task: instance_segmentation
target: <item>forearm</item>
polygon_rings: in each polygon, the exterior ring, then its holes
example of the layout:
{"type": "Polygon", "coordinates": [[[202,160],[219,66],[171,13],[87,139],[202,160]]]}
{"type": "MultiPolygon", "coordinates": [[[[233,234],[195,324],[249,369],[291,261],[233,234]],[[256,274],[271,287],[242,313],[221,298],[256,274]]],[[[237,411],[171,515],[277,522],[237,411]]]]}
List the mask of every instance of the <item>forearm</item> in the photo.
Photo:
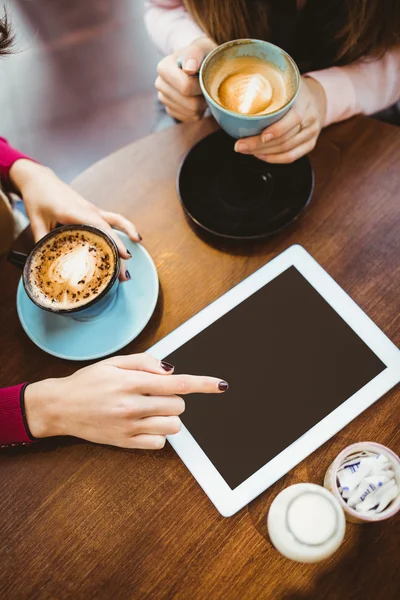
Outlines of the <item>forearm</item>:
{"type": "Polygon", "coordinates": [[[182,4],[179,0],[146,0],[145,5],[145,23],[150,37],[160,52],[166,55],[171,54],[184,47],[190,44],[196,39],[205,35],[201,28],[195,23],[182,4]]]}
{"type": "Polygon", "coordinates": [[[25,408],[26,420],[31,436],[35,438],[42,438],[65,434],[61,426],[62,422],[61,415],[62,410],[61,407],[67,403],[62,394],[61,390],[64,380],[62,379],[48,379],[28,385],[25,390],[25,408]]]}
{"type": "Polygon", "coordinates": [[[15,189],[19,191],[23,197],[24,192],[32,181],[36,181],[50,177],[56,177],[54,173],[50,169],[31,160],[23,157],[23,158],[16,160],[10,168],[8,175],[10,181],[13,185],[15,189]]]}
{"type": "Polygon", "coordinates": [[[318,81],[325,91],[327,102],[326,116],[324,126],[347,119],[357,114],[372,114],[392,105],[400,99],[400,45],[385,53],[381,59],[370,61],[365,60],[341,67],[332,67],[332,68],[310,73],[307,75],[318,81]]]}
{"type": "Polygon", "coordinates": [[[32,162],[34,160],[22,153],[11,146],[9,144],[6,139],[0,137],[0,177],[6,181],[8,181],[10,171],[14,164],[18,161],[22,159],[32,162]]]}

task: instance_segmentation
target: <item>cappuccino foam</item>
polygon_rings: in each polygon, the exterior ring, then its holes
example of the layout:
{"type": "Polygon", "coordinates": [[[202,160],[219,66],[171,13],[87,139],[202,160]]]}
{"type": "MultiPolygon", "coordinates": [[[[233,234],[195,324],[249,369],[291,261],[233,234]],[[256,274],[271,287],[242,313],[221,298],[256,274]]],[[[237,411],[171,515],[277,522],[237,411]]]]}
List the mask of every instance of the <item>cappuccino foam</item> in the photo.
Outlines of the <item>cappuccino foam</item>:
{"type": "Polygon", "coordinates": [[[223,58],[217,61],[210,69],[209,82],[209,93],[214,99],[225,108],[239,114],[253,116],[267,114],[281,108],[290,98],[292,91],[286,75],[271,63],[254,56],[243,56],[231,58],[223,58]]]}
{"type": "Polygon", "coordinates": [[[116,261],[113,249],[104,237],[91,231],[73,229],[57,233],[35,252],[29,264],[28,283],[32,296],[41,306],[55,310],[66,310],[78,308],[88,303],[101,293],[107,286],[115,273],[116,261]]]}

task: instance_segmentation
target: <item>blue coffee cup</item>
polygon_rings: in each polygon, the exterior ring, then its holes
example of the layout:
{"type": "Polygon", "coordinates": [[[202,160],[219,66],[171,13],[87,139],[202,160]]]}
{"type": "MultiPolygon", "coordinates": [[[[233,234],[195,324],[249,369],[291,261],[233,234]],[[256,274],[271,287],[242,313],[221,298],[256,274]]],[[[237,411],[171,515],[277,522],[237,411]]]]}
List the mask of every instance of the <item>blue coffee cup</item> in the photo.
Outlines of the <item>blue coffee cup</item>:
{"type": "Polygon", "coordinates": [[[217,47],[207,55],[201,66],[199,76],[200,86],[212,114],[221,127],[232,137],[238,139],[260,134],[265,129],[283,117],[289,110],[293,104],[298,94],[301,80],[299,70],[294,60],[284,50],[273,44],[265,41],[253,39],[241,39],[228,42],[217,47]],[[210,95],[210,81],[216,66],[221,59],[225,61],[238,57],[255,57],[272,64],[284,75],[288,92],[288,98],[283,106],[269,113],[256,115],[245,115],[228,110],[210,95]]]}

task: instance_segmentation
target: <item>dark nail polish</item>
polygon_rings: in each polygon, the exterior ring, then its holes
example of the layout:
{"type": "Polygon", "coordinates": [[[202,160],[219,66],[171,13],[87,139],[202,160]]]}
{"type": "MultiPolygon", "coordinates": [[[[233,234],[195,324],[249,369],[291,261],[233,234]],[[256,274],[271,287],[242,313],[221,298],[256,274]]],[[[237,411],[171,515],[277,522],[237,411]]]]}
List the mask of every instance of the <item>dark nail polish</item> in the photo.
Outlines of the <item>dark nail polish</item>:
{"type": "Polygon", "coordinates": [[[229,388],[229,384],[225,381],[220,381],[218,385],[219,390],[222,391],[227,391],[229,388]]]}
{"type": "Polygon", "coordinates": [[[131,276],[128,270],[126,270],[125,275],[127,280],[130,280],[131,278],[131,276]]]}
{"type": "Polygon", "coordinates": [[[142,235],[141,237],[140,233],[136,234],[138,235],[138,238],[140,242],[143,240],[142,235]]]}
{"type": "Polygon", "coordinates": [[[161,361],[161,366],[165,371],[169,372],[173,370],[174,368],[174,366],[166,361],[161,361]]]}
{"type": "Polygon", "coordinates": [[[130,253],[129,249],[126,249],[126,252],[130,255],[128,256],[132,256],[131,251],[130,253]]]}

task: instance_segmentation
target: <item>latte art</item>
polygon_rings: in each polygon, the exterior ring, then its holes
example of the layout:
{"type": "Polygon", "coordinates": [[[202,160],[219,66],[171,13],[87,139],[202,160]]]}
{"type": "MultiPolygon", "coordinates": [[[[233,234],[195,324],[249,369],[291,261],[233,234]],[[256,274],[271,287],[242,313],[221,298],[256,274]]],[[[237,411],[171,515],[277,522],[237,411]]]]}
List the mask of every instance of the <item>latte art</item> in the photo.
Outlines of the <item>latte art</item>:
{"type": "Polygon", "coordinates": [[[242,56],[238,57],[228,58],[223,57],[216,61],[208,70],[206,84],[212,98],[222,106],[231,111],[242,115],[253,116],[267,114],[281,108],[289,99],[293,91],[287,75],[271,63],[254,56],[242,56]]]}
{"type": "Polygon", "coordinates": [[[48,271],[49,279],[60,284],[64,284],[67,289],[78,289],[80,281],[85,280],[92,279],[96,266],[96,258],[89,246],[79,246],[58,257],[51,265],[48,271]]]}
{"type": "Polygon", "coordinates": [[[245,72],[239,72],[229,76],[222,82],[218,91],[220,100],[224,106],[233,111],[247,115],[260,113],[266,109],[270,104],[272,100],[273,92],[271,84],[266,78],[259,74],[249,74],[245,72]]]}
{"type": "Polygon", "coordinates": [[[31,292],[36,301],[42,306],[54,310],[64,310],[75,309],[85,305],[103,292],[115,274],[116,260],[114,249],[105,237],[91,231],[73,229],[57,233],[35,252],[29,266],[28,284],[31,292]]]}

